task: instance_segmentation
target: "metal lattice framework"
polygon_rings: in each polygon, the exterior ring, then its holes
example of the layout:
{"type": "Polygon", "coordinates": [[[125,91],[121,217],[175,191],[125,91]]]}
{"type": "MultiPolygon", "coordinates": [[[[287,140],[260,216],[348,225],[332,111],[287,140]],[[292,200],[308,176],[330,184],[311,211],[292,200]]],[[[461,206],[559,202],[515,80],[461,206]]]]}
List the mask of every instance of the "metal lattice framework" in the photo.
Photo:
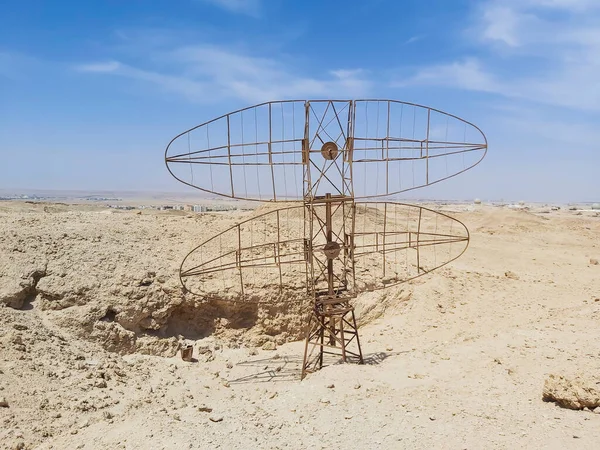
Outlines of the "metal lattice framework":
{"type": "Polygon", "coordinates": [[[322,366],[324,353],[341,354],[343,360],[363,361],[351,299],[362,292],[385,288],[415,278],[451,262],[466,250],[469,240],[468,230],[461,222],[447,215],[423,207],[385,200],[404,192],[434,184],[457,175],[477,165],[487,153],[487,139],[476,126],[457,117],[432,108],[391,100],[295,100],[264,103],[228,114],[193,128],[175,137],[164,152],[167,168],[175,178],[188,185],[206,192],[236,199],[288,203],[278,208],[271,204],[260,207],[264,211],[207,240],[191,251],[183,261],[180,273],[182,283],[189,292],[218,301],[264,303],[285,295],[288,299],[307,298],[312,299],[312,313],[308,329],[302,376],[322,366]]]}

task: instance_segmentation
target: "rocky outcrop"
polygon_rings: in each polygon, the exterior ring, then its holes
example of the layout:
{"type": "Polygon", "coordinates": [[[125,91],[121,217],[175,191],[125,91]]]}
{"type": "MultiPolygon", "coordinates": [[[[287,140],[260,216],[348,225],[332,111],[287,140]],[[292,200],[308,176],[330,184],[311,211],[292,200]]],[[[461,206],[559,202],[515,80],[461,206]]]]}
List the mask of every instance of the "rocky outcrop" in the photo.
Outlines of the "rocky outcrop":
{"type": "Polygon", "coordinates": [[[555,402],[562,407],[576,410],[586,408],[593,409],[600,406],[600,377],[596,374],[587,376],[579,375],[570,378],[552,374],[546,379],[543,390],[543,400],[548,401],[555,402]]]}

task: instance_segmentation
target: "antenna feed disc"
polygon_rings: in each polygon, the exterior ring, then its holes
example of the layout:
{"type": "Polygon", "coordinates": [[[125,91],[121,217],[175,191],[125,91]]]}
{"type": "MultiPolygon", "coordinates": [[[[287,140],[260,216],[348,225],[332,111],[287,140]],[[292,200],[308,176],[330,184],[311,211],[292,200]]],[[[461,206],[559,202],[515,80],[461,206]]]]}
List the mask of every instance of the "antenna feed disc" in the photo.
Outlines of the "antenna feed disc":
{"type": "Polygon", "coordinates": [[[332,160],[336,158],[339,152],[338,147],[338,145],[334,142],[331,141],[324,143],[321,150],[321,153],[324,159],[328,160],[332,160]]]}
{"type": "Polygon", "coordinates": [[[328,259],[333,259],[337,257],[339,255],[340,251],[340,245],[336,242],[330,241],[323,247],[323,251],[325,255],[328,259]]]}

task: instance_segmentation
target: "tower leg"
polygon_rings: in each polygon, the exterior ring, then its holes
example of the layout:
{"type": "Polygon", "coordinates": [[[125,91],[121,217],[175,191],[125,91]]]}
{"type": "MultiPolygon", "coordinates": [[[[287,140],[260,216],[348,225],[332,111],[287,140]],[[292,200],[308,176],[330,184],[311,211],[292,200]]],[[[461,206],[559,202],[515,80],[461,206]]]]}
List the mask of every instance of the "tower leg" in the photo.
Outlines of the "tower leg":
{"type": "Polygon", "coordinates": [[[336,299],[337,301],[320,302],[315,307],[311,315],[305,343],[305,348],[301,378],[302,380],[306,375],[322,368],[325,354],[341,356],[343,362],[353,361],[362,364],[363,360],[353,306],[349,304],[347,300],[336,299]],[[326,334],[330,339],[325,340],[326,334]]]}

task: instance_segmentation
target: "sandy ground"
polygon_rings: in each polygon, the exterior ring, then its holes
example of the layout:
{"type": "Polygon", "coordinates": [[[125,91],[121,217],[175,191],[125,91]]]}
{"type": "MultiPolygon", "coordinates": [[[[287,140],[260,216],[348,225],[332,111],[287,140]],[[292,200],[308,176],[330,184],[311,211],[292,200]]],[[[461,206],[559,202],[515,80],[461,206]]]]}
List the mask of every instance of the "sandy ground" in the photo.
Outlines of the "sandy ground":
{"type": "Polygon", "coordinates": [[[592,263],[600,257],[600,218],[595,212],[555,211],[521,211],[492,206],[444,207],[467,225],[471,233],[471,246],[460,259],[434,273],[356,302],[377,301],[386,305],[363,321],[361,332],[365,365],[333,364],[299,381],[303,343],[281,330],[270,334],[276,350],[263,350],[261,334],[252,329],[216,330],[209,336],[193,340],[196,362],[185,362],[172,351],[177,333],[168,334],[174,317],[185,312],[188,322],[177,321],[177,330],[209,311],[213,320],[232,311],[206,310],[177,295],[176,267],[200,228],[207,234],[221,230],[235,219],[225,215],[190,218],[166,213],[140,218],[135,212],[118,214],[8,202],[0,204],[0,281],[5,305],[0,307],[0,406],[0,448],[78,449],[265,448],[443,448],[454,449],[527,448],[594,448],[600,440],[600,413],[562,408],[542,399],[544,384],[550,374],[572,377],[578,374],[593,385],[600,371],[600,266],[592,263]],[[125,258],[114,250],[131,244],[135,261],[136,244],[146,251],[136,255],[145,263],[121,268],[116,261],[125,258]],[[134,299],[155,302],[154,315],[140,315],[134,299]],[[100,246],[85,251],[76,246],[96,240],[115,244],[107,254],[100,246]],[[159,280],[130,286],[120,271],[159,280]],[[124,318],[112,323],[106,314],[109,306],[124,318]],[[87,279],[87,283],[63,282],[74,274],[87,279]],[[70,239],[56,248],[56,240],[65,235],[70,239]],[[121,230],[134,228],[133,234],[121,236],[121,230]],[[102,275],[117,279],[108,285],[102,275]],[[151,268],[155,275],[141,273],[151,268]]]}

